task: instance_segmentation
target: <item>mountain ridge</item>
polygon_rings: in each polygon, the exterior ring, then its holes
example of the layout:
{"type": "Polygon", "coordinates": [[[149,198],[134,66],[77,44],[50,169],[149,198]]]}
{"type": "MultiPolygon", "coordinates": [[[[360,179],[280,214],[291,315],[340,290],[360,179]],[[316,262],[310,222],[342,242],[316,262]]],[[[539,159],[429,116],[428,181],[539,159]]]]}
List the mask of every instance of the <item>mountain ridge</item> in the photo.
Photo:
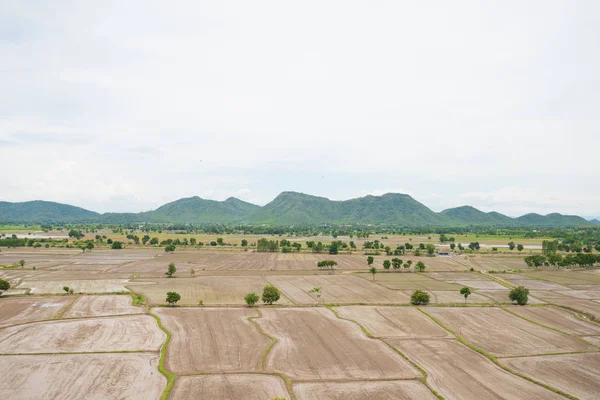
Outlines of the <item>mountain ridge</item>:
{"type": "Polygon", "coordinates": [[[164,204],[154,210],[136,213],[106,213],[102,214],[67,204],[37,200],[27,202],[13,203],[0,201],[0,223],[92,223],[146,223],[246,224],[297,225],[342,224],[361,224],[411,226],[438,226],[442,227],[463,226],[486,226],[495,227],[532,226],[593,226],[598,221],[590,221],[578,216],[554,213],[543,215],[532,213],[514,218],[492,211],[487,213],[468,205],[446,209],[440,212],[433,211],[407,194],[395,193],[387,193],[380,196],[371,195],[345,200],[331,200],[325,197],[315,196],[292,191],[284,191],[266,205],[260,206],[232,197],[222,201],[204,199],[198,196],[186,197],[164,204]]]}

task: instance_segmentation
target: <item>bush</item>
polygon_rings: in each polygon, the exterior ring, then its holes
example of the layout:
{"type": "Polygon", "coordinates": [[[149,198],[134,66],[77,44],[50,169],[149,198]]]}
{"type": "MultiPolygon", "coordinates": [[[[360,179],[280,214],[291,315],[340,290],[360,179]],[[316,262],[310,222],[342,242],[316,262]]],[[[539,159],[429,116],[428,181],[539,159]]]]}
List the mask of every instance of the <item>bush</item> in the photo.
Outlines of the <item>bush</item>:
{"type": "Polygon", "coordinates": [[[8,281],[1,279],[0,280],[0,295],[2,295],[2,291],[6,291],[6,290],[10,289],[10,284],[8,281]]]}
{"type": "Polygon", "coordinates": [[[419,290],[415,290],[411,296],[411,303],[414,305],[426,305],[429,303],[430,299],[430,295],[426,292],[419,290]]]}
{"type": "Polygon", "coordinates": [[[248,293],[244,298],[245,301],[247,305],[252,307],[256,303],[258,302],[259,298],[259,296],[255,293],[248,293]]]}
{"type": "Polygon", "coordinates": [[[269,284],[265,286],[263,290],[262,301],[267,304],[271,304],[279,300],[280,296],[280,291],[274,286],[270,284],[269,284]]]}
{"type": "Polygon", "coordinates": [[[118,241],[114,241],[111,246],[112,249],[122,249],[123,247],[122,242],[118,241]]]}
{"type": "Polygon", "coordinates": [[[518,286],[510,291],[509,296],[509,300],[517,302],[518,305],[526,305],[528,301],[528,297],[529,291],[526,287],[522,286],[518,286]]]}
{"type": "Polygon", "coordinates": [[[169,278],[173,277],[172,276],[176,271],[176,267],[174,263],[170,263],[168,266],[168,271],[164,274],[169,278]]]}
{"type": "Polygon", "coordinates": [[[168,292],[167,294],[166,301],[168,304],[172,306],[173,305],[179,301],[181,297],[177,292],[168,292]]]}

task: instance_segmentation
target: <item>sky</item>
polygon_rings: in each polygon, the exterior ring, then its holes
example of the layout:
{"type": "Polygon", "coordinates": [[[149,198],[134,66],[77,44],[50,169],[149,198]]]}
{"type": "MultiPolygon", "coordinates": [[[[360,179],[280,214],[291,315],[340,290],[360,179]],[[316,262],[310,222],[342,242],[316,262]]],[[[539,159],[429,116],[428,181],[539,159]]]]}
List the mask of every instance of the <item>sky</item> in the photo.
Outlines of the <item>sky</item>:
{"type": "Polygon", "coordinates": [[[531,212],[600,216],[600,2],[594,0],[472,1],[217,1],[41,1],[5,0],[0,3],[0,155],[5,171],[0,176],[0,200],[18,202],[38,199],[68,203],[100,212],[146,211],[182,197],[197,196],[220,201],[232,196],[261,205],[270,201],[281,192],[291,190],[340,200],[389,192],[408,193],[435,211],[466,204],[515,216],[531,212]]]}

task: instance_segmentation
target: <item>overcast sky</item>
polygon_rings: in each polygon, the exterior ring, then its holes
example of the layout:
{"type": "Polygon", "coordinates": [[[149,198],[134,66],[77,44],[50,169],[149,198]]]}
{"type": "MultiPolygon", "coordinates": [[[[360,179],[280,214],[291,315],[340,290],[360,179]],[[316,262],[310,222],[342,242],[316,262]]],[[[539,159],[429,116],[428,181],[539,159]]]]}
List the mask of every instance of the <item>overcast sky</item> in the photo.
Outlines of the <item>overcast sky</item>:
{"type": "Polygon", "coordinates": [[[0,3],[0,158],[4,167],[0,179],[0,200],[19,201],[39,199],[65,202],[101,212],[149,210],[174,199],[195,195],[220,201],[230,196],[265,205],[281,191],[292,190],[339,200],[389,192],[406,192],[436,211],[465,204],[514,216],[530,212],[600,215],[600,1],[300,1],[39,1],[5,0],[0,3]]]}

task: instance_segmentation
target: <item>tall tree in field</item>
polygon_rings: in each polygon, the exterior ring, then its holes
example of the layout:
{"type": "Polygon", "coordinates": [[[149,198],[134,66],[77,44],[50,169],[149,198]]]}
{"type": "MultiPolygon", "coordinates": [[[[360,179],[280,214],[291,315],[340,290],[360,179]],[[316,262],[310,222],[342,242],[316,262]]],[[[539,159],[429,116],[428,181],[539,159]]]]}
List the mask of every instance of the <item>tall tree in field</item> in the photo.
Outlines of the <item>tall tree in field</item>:
{"type": "Polygon", "coordinates": [[[169,292],[167,293],[166,302],[171,306],[172,306],[180,300],[181,296],[176,292],[169,292]]]}
{"type": "Polygon", "coordinates": [[[461,296],[462,295],[463,295],[465,299],[465,304],[466,304],[468,296],[471,294],[471,291],[469,287],[464,287],[460,289],[461,296]]]}
{"type": "Polygon", "coordinates": [[[25,264],[25,260],[21,260],[20,259],[19,264],[21,267],[21,269],[23,269],[25,264]]]}
{"type": "Polygon", "coordinates": [[[425,270],[425,265],[422,261],[418,261],[415,267],[415,269],[420,272],[421,272],[425,270]]]}
{"type": "Polygon", "coordinates": [[[168,266],[168,271],[164,274],[169,278],[171,278],[176,271],[176,267],[174,263],[170,263],[168,266]]]}
{"type": "Polygon", "coordinates": [[[371,266],[373,264],[374,260],[375,259],[371,256],[368,256],[367,259],[368,266],[371,266]]]}
{"type": "Polygon", "coordinates": [[[514,242],[512,241],[508,243],[508,246],[511,251],[514,250],[514,249],[516,246],[514,242]]]}
{"type": "Polygon", "coordinates": [[[0,296],[2,295],[2,291],[6,291],[6,290],[10,289],[10,284],[8,281],[1,279],[0,280],[0,296]]]}
{"type": "Polygon", "coordinates": [[[522,244],[518,244],[517,247],[517,249],[520,253],[524,248],[524,246],[522,244]]]}
{"type": "Polygon", "coordinates": [[[391,267],[391,263],[390,260],[384,260],[383,264],[383,268],[387,271],[389,271],[390,267],[391,267]]]}
{"type": "Polygon", "coordinates": [[[377,272],[377,271],[376,267],[371,267],[369,271],[371,273],[372,273],[373,277],[373,281],[375,279],[375,275],[377,272]]]}

